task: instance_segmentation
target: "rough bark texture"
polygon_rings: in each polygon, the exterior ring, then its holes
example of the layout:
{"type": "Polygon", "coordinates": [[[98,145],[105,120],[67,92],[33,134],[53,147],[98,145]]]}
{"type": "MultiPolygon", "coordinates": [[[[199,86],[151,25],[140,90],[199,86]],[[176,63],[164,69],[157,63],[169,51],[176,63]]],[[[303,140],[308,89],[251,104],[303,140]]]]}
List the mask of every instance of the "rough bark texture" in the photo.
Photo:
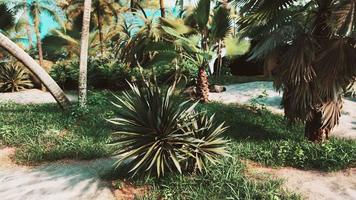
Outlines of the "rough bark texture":
{"type": "Polygon", "coordinates": [[[85,107],[86,105],[87,93],[87,65],[88,55],[89,35],[90,22],[91,6],[91,0],[85,0],[84,5],[83,25],[82,30],[81,41],[80,62],[79,83],[79,103],[80,107],[85,107]]]}
{"type": "Polygon", "coordinates": [[[15,57],[27,67],[47,88],[62,108],[65,109],[69,108],[70,103],[69,102],[68,98],[67,98],[62,90],[58,85],[48,74],[37,62],[22,49],[9,39],[7,37],[0,33],[0,47],[4,48],[7,51],[15,57]]]}
{"type": "Polygon", "coordinates": [[[320,112],[315,111],[313,114],[313,116],[310,120],[306,122],[305,127],[305,137],[310,141],[316,143],[321,143],[328,139],[329,137],[330,129],[322,127],[322,113],[320,112]]]}
{"type": "Polygon", "coordinates": [[[203,66],[199,68],[199,71],[197,81],[197,98],[203,103],[204,103],[208,102],[209,98],[209,89],[207,73],[206,72],[204,64],[203,66]]]}

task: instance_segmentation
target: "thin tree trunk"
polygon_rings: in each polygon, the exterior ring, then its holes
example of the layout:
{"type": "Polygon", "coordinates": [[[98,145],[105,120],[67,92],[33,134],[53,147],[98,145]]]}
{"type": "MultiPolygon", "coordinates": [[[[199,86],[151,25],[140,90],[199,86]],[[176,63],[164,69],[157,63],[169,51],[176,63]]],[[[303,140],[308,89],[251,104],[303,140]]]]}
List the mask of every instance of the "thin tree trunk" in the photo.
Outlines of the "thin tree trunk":
{"type": "Polygon", "coordinates": [[[161,14],[161,18],[162,16],[164,19],[165,15],[165,9],[164,0],[159,0],[161,14]]]}
{"type": "Polygon", "coordinates": [[[39,63],[42,67],[43,63],[43,53],[41,40],[40,29],[40,12],[39,14],[38,9],[36,9],[34,19],[34,25],[36,37],[37,43],[38,53],[39,59],[39,63]]]}
{"type": "Polygon", "coordinates": [[[65,109],[69,108],[70,103],[68,99],[65,95],[61,88],[58,85],[48,74],[37,62],[22,49],[4,35],[0,33],[0,46],[3,48],[15,57],[21,62],[44,84],[55,99],[62,108],[65,109]]]}
{"type": "MultiPolygon", "coordinates": [[[[41,40],[40,29],[40,14],[37,8],[35,8],[34,25],[36,36],[37,43],[37,47],[39,59],[39,65],[43,67],[43,53],[41,40]]],[[[41,85],[41,89],[42,91],[46,91],[46,89],[44,85],[41,85]]]]}
{"type": "Polygon", "coordinates": [[[29,49],[32,49],[32,44],[33,44],[31,31],[30,24],[28,9],[28,7],[27,0],[24,0],[24,16],[26,23],[25,25],[27,37],[28,37],[29,45],[29,49]]]}
{"type": "Polygon", "coordinates": [[[222,64],[222,48],[223,42],[224,41],[220,40],[218,42],[218,47],[217,52],[218,56],[217,61],[218,59],[217,68],[216,76],[221,76],[222,66],[223,62],[222,64]]]}
{"type": "Polygon", "coordinates": [[[84,5],[83,25],[82,30],[81,40],[80,61],[79,82],[79,104],[81,108],[86,107],[87,91],[87,65],[88,55],[89,35],[90,22],[91,6],[91,0],[85,0],[84,5]]]}
{"type": "Polygon", "coordinates": [[[100,50],[102,56],[104,52],[104,48],[103,43],[104,43],[103,39],[102,24],[102,17],[100,11],[100,3],[99,5],[96,9],[97,13],[96,12],[98,22],[99,36],[100,46],[100,50]]]}

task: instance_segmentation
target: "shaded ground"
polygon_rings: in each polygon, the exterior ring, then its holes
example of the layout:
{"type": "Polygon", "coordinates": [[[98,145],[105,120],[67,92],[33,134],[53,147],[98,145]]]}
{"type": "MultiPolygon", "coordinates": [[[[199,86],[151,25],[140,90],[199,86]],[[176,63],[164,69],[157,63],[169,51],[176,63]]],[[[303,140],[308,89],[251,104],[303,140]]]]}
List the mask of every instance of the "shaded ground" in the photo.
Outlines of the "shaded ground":
{"type": "MultiPolygon", "coordinates": [[[[257,106],[258,107],[263,106],[274,113],[283,114],[283,110],[280,105],[281,103],[282,95],[273,88],[273,83],[268,81],[260,81],[258,82],[252,82],[239,84],[235,84],[226,86],[226,92],[220,93],[210,93],[209,98],[210,100],[225,103],[237,103],[241,104],[257,106]]],[[[332,131],[331,136],[350,138],[356,139],[356,99],[344,99],[344,103],[342,113],[340,120],[340,124],[332,131]]]]}
{"type": "Polygon", "coordinates": [[[256,173],[260,176],[266,176],[266,174],[270,174],[272,177],[279,178],[284,180],[283,187],[288,190],[298,192],[302,194],[304,199],[313,200],[319,200],[323,199],[328,200],[352,200],[356,199],[356,168],[348,169],[344,171],[329,173],[320,172],[316,171],[307,171],[291,168],[279,168],[277,169],[267,168],[257,164],[248,162],[249,169],[252,173],[256,173]]]}
{"type": "MultiPolygon", "coordinates": [[[[6,103],[11,102],[19,104],[37,104],[52,103],[56,103],[55,99],[52,96],[49,92],[44,92],[40,90],[36,89],[29,89],[31,90],[19,91],[21,92],[7,93],[0,93],[0,103],[6,103]]],[[[66,94],[70,101],[75,101],[77,100],[77,96],[72,94],[66,94]]]]}
{"type": "Polygon", "coordinates": [[[14,153],[14,149],[9,148],[0,149],[0,196],[2,200],[24,200],[22,199],[35,200],[43,199],[50,200],[54,199],[67,200],[106,200],[115,199],[115,198],[110,188],[110,184],[101,180],[100,175],[110,169],[113,163],[113,160],[105,160],[101,159],[92,161],[72,162],[73,161],[63,162],[59,162],[33,167],[18,166],[12,163],[10,157],[14,153]]]}

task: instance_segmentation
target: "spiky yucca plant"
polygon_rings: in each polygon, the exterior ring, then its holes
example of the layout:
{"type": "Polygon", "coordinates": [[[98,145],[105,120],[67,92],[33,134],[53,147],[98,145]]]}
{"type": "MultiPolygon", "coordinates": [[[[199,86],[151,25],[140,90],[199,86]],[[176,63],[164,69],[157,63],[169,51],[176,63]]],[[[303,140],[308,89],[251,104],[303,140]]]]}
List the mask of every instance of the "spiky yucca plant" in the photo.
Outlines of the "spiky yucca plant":
{"type": "Polygon", "coordinates": [[[5,65],[0,65],[0,92],[15,92],[29,88],[33,87],[33,85],[30,79],[29,73],[25,70],[18,66],[14,64],[3,64],[5,65]]]}
{"type": "Polygon", "coordinates": [[[115,154],[119,156],[117,166],[123,163],[128,163],[129,167],[129,173],[133,176],[147,172],[158,177],[163,175],[168,171],[181,173],[187,170],[197,169],[202,172],[205,168],[207,162],[216,163],[218,155],[228,155],[225,146],[227,142],[220,136],[225,130],[223,124],[216,126],[212,118],[208,118],[205,114],[197,113],[194,110],[197,103],[190,105],[186,102],[179,104],[172,99],[174,88],[170,87],[164,94],[156,84],[147,83],[144,87],[140,88],[134,85],[130,85],[132,92],[124,92],[122,96],[116,96],[117,102],[113,104],[119,109],[118,117],[108,120],[118,126],[118,131],[113,134],[113,139],[111,144],[118,148],[115,154]]]}

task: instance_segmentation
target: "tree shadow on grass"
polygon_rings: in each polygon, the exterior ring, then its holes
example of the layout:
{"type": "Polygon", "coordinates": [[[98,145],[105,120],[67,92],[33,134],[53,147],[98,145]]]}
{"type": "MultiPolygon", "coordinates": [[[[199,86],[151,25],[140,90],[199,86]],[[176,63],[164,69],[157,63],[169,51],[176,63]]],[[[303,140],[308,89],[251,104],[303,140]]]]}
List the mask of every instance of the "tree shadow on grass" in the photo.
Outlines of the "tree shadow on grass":
{"type": "Polygon", "coordinates": [[[238,140],[253,140],[257,141],[264,140],[274,140],[297,139],[303,137],[301,124],[290,124],[280,115],[274,114],[266,110],[257,110],[253,108],[239,105],[235,104],[231,104],[227,105],[219,103],[210,103],[199,107],[201,110],[206,111],[211,114],[215,114],[215,119],[220,122],[224,122],[229,127],[227,131],[227,135],[232,138],[238,140]]]}

